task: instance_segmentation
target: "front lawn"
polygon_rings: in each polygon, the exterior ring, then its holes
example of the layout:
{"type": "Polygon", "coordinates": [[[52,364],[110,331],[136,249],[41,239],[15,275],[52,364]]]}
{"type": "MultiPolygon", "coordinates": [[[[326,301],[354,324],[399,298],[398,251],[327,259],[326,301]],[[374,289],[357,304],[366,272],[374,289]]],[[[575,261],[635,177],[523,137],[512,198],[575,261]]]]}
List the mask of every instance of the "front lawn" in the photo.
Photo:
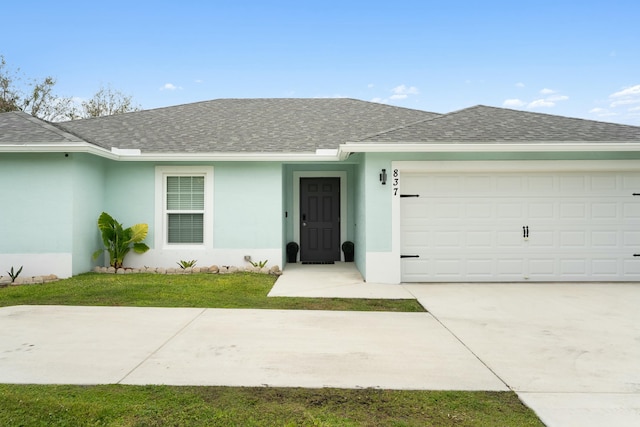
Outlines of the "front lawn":
{"type": "Polygon", "coordinates": [[[131,274],[123,275],[88,273],[55,282],[37,285],[12,286],[0,289],[0,306],[27,305],[129,306],[146,307],[191,307],[224,308],[291,309],[322,310],[418,312],[424,310],[416,300],[390,300],[368,299],[267,297],[276,279],[274,276],[254,273],[170,275],[148,274],[131,274]]]}
{"type": "Polygon", "coordinates": [[[116,385],[90,386],[40,386],[0,385],[0,425],[7,426],[209,426],[435,426],[443,427],[452,426],[544,426],[533,413],[520,402],[514,393],[482,392],[412,391],[360,389],[356,390],[330,389],[205,387],[132,386],[116,385]]]}

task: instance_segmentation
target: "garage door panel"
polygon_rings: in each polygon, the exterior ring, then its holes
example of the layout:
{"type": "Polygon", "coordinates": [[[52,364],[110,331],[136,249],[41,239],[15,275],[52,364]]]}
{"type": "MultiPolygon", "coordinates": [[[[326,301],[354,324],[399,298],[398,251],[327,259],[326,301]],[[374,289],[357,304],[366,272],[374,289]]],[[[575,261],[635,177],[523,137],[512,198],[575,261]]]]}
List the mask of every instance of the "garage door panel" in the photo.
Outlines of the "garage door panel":
{"type": "Polygon", "coordinates": [[[592,269],[591,273],[593,276],[605,278],[616,274],[619,269],[619,263],[617,259],[608,258],[610,259],[593,259],[591,263],[592,269]]]}
{"type": "Polygon", "coordinates": [[[560,266],[560,273],[561,277],[564,276],[577,277],[584,278],[588,277],[587,262],[584,258],[569,258],[567,259],[561,259],[559,264],[560,266]]]}
{"type": "Polygon", "coordinates": [[[633,259],[627,259],[623,260],[623,271],[624,277],[630,280],[637,280],[637,276],[640,275],[640,259],[637,258],[633,259]]]}
{"type": "Polygon", "coordinates": [[[623,215],[624,219],[631,220],[636,220],[640,219],[640,200],[639,198],[638,202],[632,203],[624,203],[623,208],[623,215]]]}
{"type": "Polygon", "coordinates": [[[401,193],[420,194],[420,198],[402,198],[401,203],[401,249],[403,254],[420,254],[420,262],[402,260],[403,281],[501,281],[524,280],[537,281],[572,280],[640,280],[640,257],[633,258],[633,253],[640,253],[640,196],[632,197],[632,192],[640,192],[640,173],[605,172],[593,174],[580,173],[478,174],[443,174],[401,175],[401,193]],[[530,232],[527,239],[523,227],[530,232]]]}
{"type": "Polygon", "coordinates": [[[566,203],[560,202],[559,217],[561,220],[570,219],[584,219],[587,215],[587,202],[568,202],[566,203]]]}
{"type": "Polygon", "coordinates": [[[528,201],[528,219],[534,220],[539,219],[553,219],[556,217],[555,210],[555,204],[552,202],[528,201]]]}
{"type": "Polygon", "coordinates": [[[619,231],[610,231],[606,230],[604,231],[592,231],[591,236],[592,247],[594,248],[611,249],[618,248],[620,243],[619,238],[619,231]]]}
{"type": "Polygon", "coordinates": [[[509,248],[520,248],[523,244],[522,231],[519,227],[512,230],[499,231],[495,232],[496,240],[498,247],[509,248]]]}
{"type": "Polygon", "coordinates": [[[612,191],[616,191],[619,185],[617,176],[613,174],[603,174],[599,175],[595,175],[591,177],[591,185],[590,189],[594,192],[600,192],[607,191],[610,195],[612,191]]]}
{"type": "Polygon", "coordinates": [[[531,248],[547,250],[553,249],[557,247],[557,232],[550,230],[539,230],[535,228],[529,227],[529,234],[530,236],[526,242],[526,245],[531,248]]]}
{"type": "Polygon", "coordinates": [[[587,244],[587,237],[585,231],[559,231],[560,242],[560,246],[565,249],[567,248],[576,249],[580,249],[584,248],[587,244]]]}
{"type": "Polygon", "coordinates": [[[524,208],[521,203],[501,202],[497,202],[496,217],[499,219],[516,220],[521,220],[525,218],[524,213],[524,208]]]}
{"type": "Polygon", "coordinates": [[[607,219],[615,219],[619,217],[619,207],[617,203],[613,202],[605,203],[595,202],[591,204],[591,218],[596,220],[607,219]]]}
{"type": "Polygon", "coordinates": [[[624,248],[629,249],[633,249],[636,253],[640,253],[640,231],[626,231],[623,236],[623,244],[624,248]]]}
{"type": "Polygon", "coordinates": [[[557,276],[557,263],[556,259],[552,258],[546,258],[531,258],[528,263],[528,275],[524,276],[533,281],[538,280],[545,280],[550,279],[557,276]]]}
{"type": "Polygon", "coordinates": [[[622,188],[625,190],[629,190],[633,193],[634,192],[640,192],[640,175],[633,175],[629,174],[622,177],[622,188]]]}

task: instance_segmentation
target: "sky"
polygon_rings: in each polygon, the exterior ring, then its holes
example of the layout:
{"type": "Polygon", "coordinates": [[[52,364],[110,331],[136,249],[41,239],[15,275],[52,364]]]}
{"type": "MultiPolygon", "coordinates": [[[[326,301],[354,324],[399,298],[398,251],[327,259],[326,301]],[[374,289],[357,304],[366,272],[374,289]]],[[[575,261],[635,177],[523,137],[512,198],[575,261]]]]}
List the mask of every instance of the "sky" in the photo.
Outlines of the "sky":
{"type": "Polygon", "coordinates": [[[0,52],[10,68],[27,78],[55,77],[57,94],[86,100],[105,85],[132,96],[136,105],[148,109],[221,98],[301,98],[346,97],[441,113],[455,111],[479,104],[640,126],[640,1],[636,0],[533,0],[507,1],[415,0],[232,1],[220,0],[129,1],[113,0],[104,2],[35,0],[5,2],[0,9],[2,26],[0,52]]]}

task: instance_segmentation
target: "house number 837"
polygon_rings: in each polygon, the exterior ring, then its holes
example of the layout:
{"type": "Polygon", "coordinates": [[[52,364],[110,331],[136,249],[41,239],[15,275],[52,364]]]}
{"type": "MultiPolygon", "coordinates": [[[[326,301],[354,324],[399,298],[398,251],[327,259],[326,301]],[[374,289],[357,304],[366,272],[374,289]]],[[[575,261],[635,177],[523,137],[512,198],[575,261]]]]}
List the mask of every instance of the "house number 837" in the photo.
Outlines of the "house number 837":
{"type": "Polygon", "coordinates": [[[393,190],[393,195],[396,196],[398,195],[399,183],[399,173],[398,169],[394,169],[393,172],[393,182],[392,186],[393,190]]]}

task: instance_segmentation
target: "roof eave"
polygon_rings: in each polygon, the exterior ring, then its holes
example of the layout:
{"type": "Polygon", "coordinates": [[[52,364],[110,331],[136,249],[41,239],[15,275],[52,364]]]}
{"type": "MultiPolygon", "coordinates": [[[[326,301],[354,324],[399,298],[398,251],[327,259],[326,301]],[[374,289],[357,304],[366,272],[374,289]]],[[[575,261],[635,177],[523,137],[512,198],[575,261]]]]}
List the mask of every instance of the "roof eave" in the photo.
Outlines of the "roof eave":
{"type": "Polygon", "coordinates": [[[534,142],[523,143],[480,143],[458,142],[436,143],[421,143],[417,142],[411,143],[348,143],[340,145],[340,155],[344,156],[350,153],[367,152],[375,153],[398,152],[640,152],[640,141],[618,142],[547,142],[534,142]]]}
{"type": "Polygon", "coordinates": [[[222,153],[218,152],[208,153],[145,153],[138,150],[130,150],[113,148],[109,150],[87,143],[62,144],[58,143],[37,143],[35,144],[0,144],[0,153],[86,153],[117,161],[160,162],[172,162],[235,161],[258,162],[262,161],[303,162],[334,162],[340,160],[339,150],[319,150],[315,152],[291,153],[258,153],[254,152],[242,153],[222,153]]]}

